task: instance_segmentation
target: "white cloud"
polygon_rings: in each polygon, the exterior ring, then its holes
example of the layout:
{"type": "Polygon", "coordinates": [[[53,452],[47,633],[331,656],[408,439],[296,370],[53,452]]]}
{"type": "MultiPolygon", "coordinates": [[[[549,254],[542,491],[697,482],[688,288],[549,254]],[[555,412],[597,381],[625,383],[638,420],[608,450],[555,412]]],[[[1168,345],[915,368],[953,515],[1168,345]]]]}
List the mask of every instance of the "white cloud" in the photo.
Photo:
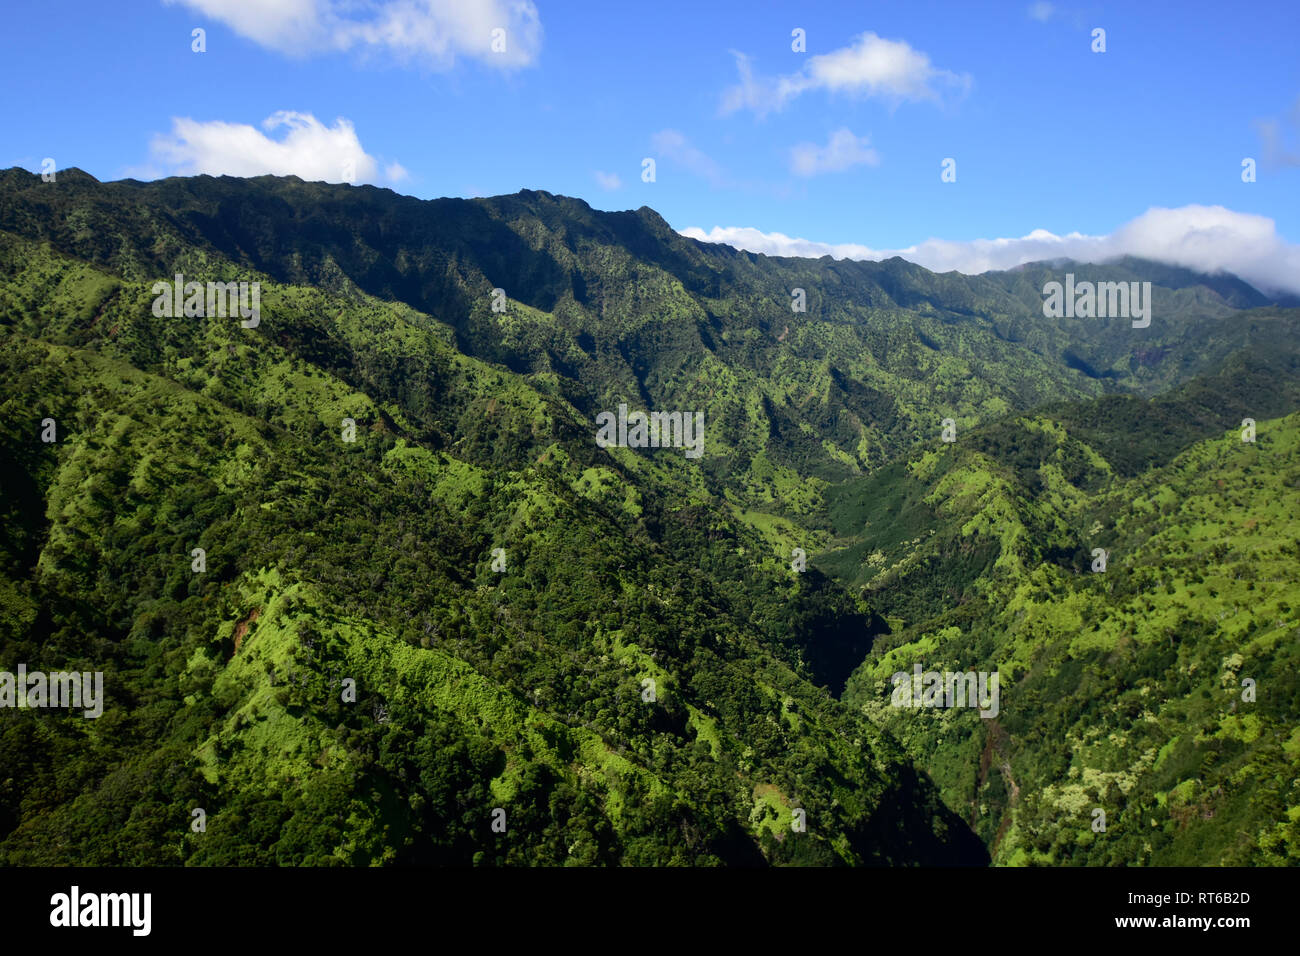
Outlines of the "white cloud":
{"type": "Polygon", "coordinates": [[[724,178],[721,167],[711,158],[690,143],[682,133],[673,129],[664,129],[653,135],[652,146],[662,156],[716,185],[720,184],[724,178]]]}
{"type": "Polygon", "coordinates": [[[879,154],[870,145],[869,138],[856,136],[847,128],[840,128],[831,134],[826,145],[822,146],[812,143],[799,143],[791,149],[791,171],[796,175],[809,177],[828,172],[842,172],[856,165],[878,165],[880,161],[879,154]]]}
{"type": "Polygon", "coordinates": [[[352,50],[390,55],[401,61],[416,61],[431,69],[450,69],[458,57],[474,58],[489,66],[510,69],[531,66],[539,55],[543,30],[533,0],[163,0],[169,4],[182,4],[199,13],[226,24],[235,32],[267,48],[296,56],[352,50]],[[504,29],[505,51],[493,51],[493,29],[504,29]]]}
{"type": "Polygon", "coordinates": [[[791,237],[779,232],[765,232],[752,227],[714,227],[707,232],[697,226],[678,230],[681,235],[701,241],[731,245],[738,249],[774,256],[817,258],[828,255],[838,259],[855,259],[872,260],[889,257],[865,246],[854,244],[830,244],[799,238],[791,237]]]}
{"type": "Polygon", "coordinates": [[[941,101],[943,88],[969,89],[971,77],[934,67],[927,55],[901,40],[888,40],[868,31],[861,35],[850,45],[831,52],[810,57],[799,72],[767,79],[755,74],[746,55],[733,51],[741,81],[724,92],[721,107],[724,115],[745,107],[759,115],[780,110],[805,92],[816,90],[855,96],[876,97],[895,103],[907,100],[941,101]]]}
{"type": "Polygon", "coordinates": [[[1050,19],[1055,11],[1053,4],[1039,0],[1028,7],[1027,13],[1030,18],[1045,23],[1050,19]]]}
{"type": "Polygon", "coordinates": [[[954,270],[966,274],[1008,269],[1028,262],[1064,258],[1096,263],[1126,254],[1210,273],[1228,271],[1268,292],[1284,291],[1300,294],[1300,245],[1286,242],[1277,232],[1274,220],[1264,216],[1236,212],[1220,206],[1189,205],[1173,209],[1153,208],[1108,235],[1094,236],[1075,233],[1059,236],[1040,228],[1023,237],[955,241],[932,239],[903,249],[879,250],[857,244],[828,244],[745,227],[715,227],[708,232],[694,226],[680,231],[683,235],[703,241],[725,243],[749,251],[779,256],[820,257],[826,255],[842,259],[879,260],[898,256],[937,272],[954,270]]]}
{"type": "MultiPolygon", "coordinates": [[[[250,125],[219,121],[201,122],[186,118],[173,118],[171,133],[155,135],[150,145],[154,161],[168,171],[158,175],[226,175],[246,177],[268,174],[296,175],[307,181],[349,182],[376,182],[380,163],[363,149],[351,122],[340,117],[331,128],[324,125],[311,114],[280,110],[261,124],[267,133],[283,128],[286,133],[276,140],[250,125]]],[[[396,161],[385,168],[385,177],[392,183],[406,178],[408,172],[396,161]]]]}
{"type": "Polygon", "coordinates": [[[776,105],[777,95],[777,80],[764,78],[755,76],[748,56],[733,49],[732,54],[735,59],[739,78],[738,84],[724,91],[720,111],[724,116],[744,107],[760,115],[785,104],[776,105]]]}
{"type": "Polygon", "coordinates": [[[1280,167],[1300,167],[1300,97],[1297,97],[1289,112],[1281,121],[1272,118],[1257,120],[1255,125],[1263,147],[1263,157],[1266,168],[1273,169],[1280,167]],[[1295,142],[1296,146],[1289,146],[1283,141],[1288,139],[1295,142]]]}
{"type": "Polygon", "coordinates": [[[615,173],[608,173],[597,170],[594,174],[596,180],[599,186],[606,190],[616,190],[622,187],[622,183],[621,178],[615,173]]]}

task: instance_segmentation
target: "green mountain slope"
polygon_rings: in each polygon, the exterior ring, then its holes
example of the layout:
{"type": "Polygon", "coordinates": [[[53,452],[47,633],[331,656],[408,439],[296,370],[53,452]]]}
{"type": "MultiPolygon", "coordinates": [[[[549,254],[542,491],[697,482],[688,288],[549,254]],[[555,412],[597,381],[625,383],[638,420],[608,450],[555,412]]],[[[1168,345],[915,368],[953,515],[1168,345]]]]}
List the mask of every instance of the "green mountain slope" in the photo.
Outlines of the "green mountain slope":
{"type": "Polygon", "coordinates": [[[131,279],[148,282],[180,272],[203,281],[211,270],[266,276],[282,283],[402,302],[446,325],[461,352],[519,371],[552,377],[566,399],[589,418],[626,400],[634,407],[702,410],[709,425],[705,473],[748,504],[805,520],[822,508],[814,496],[822,482],[846,479],[931,439],[948,416],[964,428],[1058,399],[1077,399],[1123,390],[1150,396],[1205,372],[1247,344],[1294,349],[1297,311],[1274,308],[1247,286],[1141,263],[1154,277],[1154,324],[1140,331],[1123,319],[1043,319],[1042,283],[1071,268],[1082,279],[1131,280],[1135,262],[974,276],[936,275],[897,258],[881,263],[770,258],[682,238],[650,209],[604,214],[577,200],[531,191],[490,199],[421,201],[371,187],[331,186],[288,178],[195,178],[101,184],[70,170],[51,191],[32,173],[0,172],[0,228],[131,279]],[[806,312],[792,312],[794,289],[804,289],[806,312]],[[495,288],[508,298],[505,311],[493,311],[495,288]]]}
{"type": "Polygon", "coordinates": [[[684,239],[650,209],[609,214],[549,193],[426,202],[383,191],[268,177],[102,183],[71,169],[54,184],[14,169],[0,177],[0,667],[105,670],[109,704],[99,720],[28,710],[0,712],[0,860],[11,863],[430,863],[539,864],[1295,863],[1297,697],[1292,665],[1300,315],[1242,283],[1130,259],[1102,266],[1061,263],[971,277],[909,265],[770,258],[684,239]],[[1003,671],[1000,715],[891,707],[888,679],[918,662],[931,669],[1003,671]],[[1043,318],[1041,288],[1068,270],[1082,279],[1153,282],[1153,321],[1043,318]],[[703,413],[704,453],[598,446],[597,415],[618,406],[703,413]],[[258,281],[262,321],[153,315],[154,282],[258,281]],[[1237,438],[1242,418],[1258,422],[1255,445],[1237,438]],[[1105,573],[1090,571],[1094,547],[1111,552],[1105,573]]]}
{"type": "MultiPolygon", "coordinates": [[[[935,778],[951,806],[962,809],[1001,863],[1166,864],[1300,863],[1297,844],[1300,688],[1295,679],[1298,627],[1293,614],[1300,535],[1294,508],[1300,497],[1300,414],[1259,422],[1256,443],[1244,443],[1237,428],[1195,444],[1168,463],[1127,480],[1059,425],[1040,419],[1022,422],[1022,434],[1050,438],[1037,449],[1037,488],[972,442],[945,463],[928,453],[895,478],[890,492],[932,512],[948,542],[892,560],[893,525],[870,531],[858,552],[877,544],[886,556],[866,587],[873,603],[912,618],[876,642],[868,659],[850,680],[845,699],[898,735],[935,778]],[[969,712],[894,707],[891,675],[921,663],[926,670],[1001,672],[1000,715],[989,721],[969,712]],[[1072,458],[1093,463],[1091,494],[1065,480],[1060,462],[1072,458]],[[1104,572],[1091,568],[1094,547],[1109,552],[1104,572]],[[1092,829],[1098,808],[1106,813],[1104,833],[1092,829]]],[[[1068,417],[1088,420],[1086,408],[1068,417]]]]}
{"type": "Polygon", "coordinates": [[[813,685],[798,647],[762,622],[817,617],[827,598],[772,559],[757,569],[739,556],[763,543],[715,503],[681,501],[634,452],[602,453],[575,427],[573,408],[509,372],[454,353],[428,318],[361,296],[353,300],[267,281],[262,304],[278,314],[280,335],[260,335],[221,318],[182,325],[150,314],[147,284],[122,281],[11,239],[1,352],[5,519],[1,667],[105,670],[109,704],[99,721],[35,711],[6,712],[1,735],[0,846],[8,863],[200,863],[546,863],[979,862],[985,852],[886,736],[813,685]],[[343,380],[302,357],[368,353],[343,380]],[[420,370],[415,381],[385,372],[385,351],[420,370]],[[57,422],[58,442],[38,440],[44,418],[57,422]],[[341,418],[356,418],[356,442],[342,441],[341,418]],[[34,321],[21,306],[35,291],[43,307],[34,321]],[[193,809],[206,811],[206,832],[189,830],[193,809]],[[194,547],[206,550],[206,570],[192,571],[194,547]],[[505,549],[505,571],[491,569],[494,547],[505,549]],[[506,833],[491,829],[496,808],[506,811],[506,833]],[[793,832],[794,810],[805,811],[807,832],[793,832]],[[355,682],[355,701],[344,700],[344,678],[355,682]]]}

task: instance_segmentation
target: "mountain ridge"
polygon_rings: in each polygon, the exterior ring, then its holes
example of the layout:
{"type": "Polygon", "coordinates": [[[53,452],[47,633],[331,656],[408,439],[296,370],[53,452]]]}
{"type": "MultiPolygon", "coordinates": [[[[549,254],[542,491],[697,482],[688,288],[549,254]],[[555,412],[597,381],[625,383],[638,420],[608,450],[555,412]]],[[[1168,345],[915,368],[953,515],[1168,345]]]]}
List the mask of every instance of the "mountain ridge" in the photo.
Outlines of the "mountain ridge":
{"type": "MultiPolygon", "coordinates": [[[[964,273],[957,270],[942,272],[929,269],[899,255],[877,260],[838,258],[828,255],[818,257],[778,256],[745,250],[725,243],[708,242],[687,237],[673,229],[653,207],[645,204],[634,209],[618,210],[598,210],[580,197],[554,193],[544,189],[521,188],[518,192],[489,197],[438,197],[423,199],[398,192],[390,187],[305,180],[295,175],[264,175],[253,177],[214,176],[206,174],[172,176],[146,182],[129,178],[101,181],[77,166],[58,170],[58,175],[79,183],[102,185],[124,185],[146,189],[160,184],[211,181],[232,183],[270,181],[280,181],[339,190],[375,191],[418,203],[445,203],[454,202],[500,204],[515,198],[530,202],[540,199],[557,206],[573,205],[595,216],[637,216],[648,221],[659,232],[667,232],[707,249],[721,247],[752,257],[775,260],[801,260],[890,265],[897,261],[936,276],[956,275],[973,278],[1075,266],[1105,266],[1128,270],[1163,270],[1167,279],[1178,278],[1177,289],[1201,284],[1221,295],[1220,287],[1227,286],[1230,293],[1250,296],[1250,301],[1236,307],[1259,307],[1269,305],[1297,306],[1300,297],[1290,294],[1270,295],[1228,270],[1205,272],[1161,260],[1118,254],[1099,261],[1087,261],[1064,257],[1035,260],[1005,269],[989,270],[979,273],[964,273]]],[[[28,177],[39,182],[40,175],[17,167],[0,170],[0,176],[28,177]]]]}

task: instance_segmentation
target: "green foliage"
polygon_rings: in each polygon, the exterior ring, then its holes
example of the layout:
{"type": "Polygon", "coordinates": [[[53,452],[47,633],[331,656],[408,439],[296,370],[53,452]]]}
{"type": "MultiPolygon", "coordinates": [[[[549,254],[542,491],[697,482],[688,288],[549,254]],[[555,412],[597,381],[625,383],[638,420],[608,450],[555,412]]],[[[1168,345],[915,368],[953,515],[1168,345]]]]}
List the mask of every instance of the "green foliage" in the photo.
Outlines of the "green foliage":
{"type": "Polygon", "coordinates": [[[98,721],[54,711],[0,711],[0,862],[229,865],[822,864],[1296,862],[1296,686],[1290,584],[1296,556],[1296,311],[1272,307],[1249,287],[1133,261],[1075,269],[1094,278],[1151,277],[1158,319],[1139,341],[1125,323],[1041,319],[1041,269],[965,278],[904,264],[771,259],[681,238],[650,209],[608,214],[548,193],[426,203],[386,192],[265,177],[102,183],[69,169],[53,190],[12,169],[0,179],[0,667],[103,670],[108,703],[98,721]],[[893,712],[881,683],[914,659],[961,669],[1005,668],[1002,716],[893,712]],[[596,447],[594,417],[618,405],[705,413],[705,454],[596,447]],[[194,281],[259,281],[263,322],[153,316],[152,284],[180,272],[194,281]],[[1258,679],[1259,701],[1234,707],[1227,673],[1258,679]],[[1232,443],[1241,416],[1259,420],[1259,444],[1232,443]],[[1087,573],[1093,546],[1115,555],[1105,576],[1087,573]],[[1085,812],[1100,801],[1112,828],[1092,835],[1085,812]],[[794,287],[808,291],[808,313],[789,311],[794,287]],[[959,425],[955,446],[938,440],[946,417],[959,425]],[[58,442],[39,441],[45,417],[58,422],[58,442]],[[809,553],[806,573],[791,570],[793,548],[809,553]],[[506,810],[507,833],[492,831],[493,809],[506,810]],[[807,833],[790,828],[794,809],[807,811],[807,833]],[[191,571],[191,549],[202,547],[207,571],[191,571]]]}

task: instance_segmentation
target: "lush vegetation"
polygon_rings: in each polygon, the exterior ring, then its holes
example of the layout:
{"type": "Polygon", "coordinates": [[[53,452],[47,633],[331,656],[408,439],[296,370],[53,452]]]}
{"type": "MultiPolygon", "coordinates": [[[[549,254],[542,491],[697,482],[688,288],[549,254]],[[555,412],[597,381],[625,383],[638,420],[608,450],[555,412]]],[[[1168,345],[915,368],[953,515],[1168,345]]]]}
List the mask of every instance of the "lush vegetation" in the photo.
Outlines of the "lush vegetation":
{"type": "Polygon", "coordinates": [[[0,710],[0,863],[805,864],[1295,862],[1299,750],[1294,617],[1300,465],[1299,311],[1273,305],[1245,284],[1129,261],[1076,273],[1156,282],[1153,326],[1041,318],[1042,268],[976,277],[933,274],[909,264],[770,259],[680,238],[650,209],[612,215],[548,193],[426,203],[379,190],[270,178],[101,183],[72,170],[52,183],[9,169],[0,183],[0,665],[105,671],[108,704],[98,721],[56,711],[0,710]],[[912,666],[1003,671],[1001,716],[890,708],[888,676],[912,666]],[[594,416],[618,405],[705,413],[705,454],[596,447],[594,416]],[[260,281],[262,322],[153,316],[151,285],[179,273],[194,281],[260,281]],[[1106,573],[1089,572],[1093,547],[1112,552],[1106,573]],[[1255,445],[1236,436],[1242,417],[1258,420],[1255,445]],[[942,419],[955,420],[957,442],[940,442],[942,419]],[[1106,833],[1091,830],[1093,807],[1107,811],[1106,833]],[[790,311],[794,288],[806,290],[807,312],[790,311]],[[58,441],[40,441],[45,418],[57,422],[58,441]]]}

